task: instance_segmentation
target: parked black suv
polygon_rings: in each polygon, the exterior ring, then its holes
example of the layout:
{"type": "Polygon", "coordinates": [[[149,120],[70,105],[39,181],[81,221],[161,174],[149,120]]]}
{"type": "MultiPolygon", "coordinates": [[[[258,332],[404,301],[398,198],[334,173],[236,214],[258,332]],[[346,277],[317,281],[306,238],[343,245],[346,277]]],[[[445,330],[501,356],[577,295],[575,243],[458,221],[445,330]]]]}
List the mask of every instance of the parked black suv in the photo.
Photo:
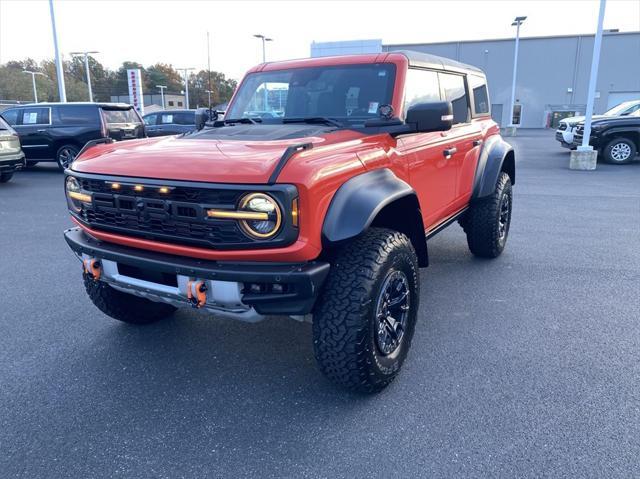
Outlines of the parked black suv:
{"type": "MultiPolygon", "coordinates": [[[[589,144],[599,151],[599,155],[603,158],[605,162],[613,164],[623,164],[633,162],[637,153],[640,149],[640,110],[639,110],[627,116],[603,118],[593,120],[589,144]]],[[[573,140],[573,147],[579,146],[582,142],[584,130],[584,123],[580,123],[576,129],[573,140]]]]}
{"type": "Polygon", "coordinates": [[[195,116],[196,110],[165,110],[144,115],[143,118],[148,137],[174,135],[184,133],[195,130],[195,116]]]}
{"type": "Polygon", "coordinates": [[[56,161],[61,169],[65,169],[72,161],[85,144],[89,141],[108,137],[117,140],[146,137],[143,121],[134,108],[126,104],[104,103],[36,103],[11,108],[2,112],[2,116],[18,133],[29,166],[41,161],[56,161]]]}

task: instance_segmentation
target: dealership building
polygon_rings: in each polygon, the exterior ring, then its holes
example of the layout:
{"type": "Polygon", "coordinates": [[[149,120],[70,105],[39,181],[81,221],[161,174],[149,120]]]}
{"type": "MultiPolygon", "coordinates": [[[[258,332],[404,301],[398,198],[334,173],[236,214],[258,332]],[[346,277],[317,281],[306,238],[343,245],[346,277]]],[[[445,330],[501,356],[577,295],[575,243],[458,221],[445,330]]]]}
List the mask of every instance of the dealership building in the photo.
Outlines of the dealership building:
{"type": "MultiPolygon", "coordinates": [[[[594,39],[594,35],[564,35],[558,36],[520,38],[516,95],[516,119],[523,128],[555,127],[560,119],[585,112],[594,39]]],[[[338,42],[314,42],[311,46],[311,57],[359,53],[372,53],[399,50],[411,50],[439,55],[479,67],[486,72],[489,84],[493,118],[502,126],[508,125],[515,42],[511,39],[503,39],[445,42],[440,43],[384,44],[379,40],[365,40],[338,42]]],[[[640,98],[640,32],[626,32],[606,31],[603,38],[595,100],[595,113],[601,113],[620,102],[640,98]]]]}

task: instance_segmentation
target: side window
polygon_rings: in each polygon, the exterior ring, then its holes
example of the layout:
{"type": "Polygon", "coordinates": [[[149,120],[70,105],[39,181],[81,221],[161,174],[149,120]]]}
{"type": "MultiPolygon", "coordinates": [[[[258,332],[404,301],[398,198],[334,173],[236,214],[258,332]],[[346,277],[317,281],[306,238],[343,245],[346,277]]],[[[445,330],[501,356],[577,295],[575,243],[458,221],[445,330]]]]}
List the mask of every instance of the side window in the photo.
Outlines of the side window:
{"type": "Polygon", "coordinates": [[[44,125],[50,123],[50,112],[49,108],[26,108],[20,113],[21,120],[20,124],[25,125],[44,125]]]}
{"type": "Polygon", "coordinates": [[[153,114],[151,115],[146,115],[143,119],[144,123],[148,126],[152,126],[156,124],[157,116],[159,115],[153,114]]]}
{"type": "Polygon", "coordinates": [[[17,124],[19,110],[17,109],[9,109],[1,113],[1,115],[6,121],[9,125],[13,126],[17,124]]]}
{"type": "Polygon", "coordinates": [[[174,114],[162,114],[160,124],[173,124],[174,122],[174,114]]]}
{"type": "Polygon", "coordinates": [[[453,107],[454,124],[469,122],[469,103],[465,88],[464,79],[463,75],[458,75],[446,73],[438,73],[440,79],[440,83],[446,100],[451,102],[453,107]]]}
{"type": "Polygon", "coordinates": [[[483,77],[472,75],[468,75],[467,79],[469,84],[469,87],[472,92],[473,98],[474,115],[485,115],[490,113],[490,106],[488,96],[486,81],[483,77]]]}
{"type": "Polygon", "coordinates": [[[62,105],[58,107],[58,116],[61,123],[72,125],[76,125],[97,124],[99,121],[98,110],[95,106],[79,105],[62,105]]]}
{"type": "Polygon", "coordinates": [[[180,125],[195,125],[195,114],[190,112],[180,112],[174,114],[174,123],[180,125]]]}
{"type": "Polygon", "coordinates": [[[440,88],[439,84],[438,73],[433,71],[413,69],[408,69],[405,83],[405,87],[404,110],[405,114],[412,105],[420,103],[435,102],[441,101],[440,88]]]}

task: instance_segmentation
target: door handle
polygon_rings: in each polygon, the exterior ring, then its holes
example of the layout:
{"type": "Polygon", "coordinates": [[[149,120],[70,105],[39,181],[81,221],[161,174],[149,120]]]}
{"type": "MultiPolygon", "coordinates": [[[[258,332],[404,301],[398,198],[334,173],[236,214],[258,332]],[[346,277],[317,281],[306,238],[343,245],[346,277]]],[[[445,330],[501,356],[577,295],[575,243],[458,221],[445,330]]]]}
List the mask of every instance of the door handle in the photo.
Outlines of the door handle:
{"type": "Polygon", "coordinates": [[[47,131],[44,129],[38,129],[37,132],[39,133],[43,133],[47,131]]]}
{"type": "Polygon", "coordinates": [[[455,154],[457,152],[457,148],[455,147],[451,147],[453,148],[448,148],[443,150],[443,154],[445,158],[446,159],[450,159],[454,153],[455,154]]]}
{"type": "Polygon", "coordinates": [[[474,147],[482,145],[483,141],[482,139],[477,139],[473,141],[473,145],[474,147]]]}

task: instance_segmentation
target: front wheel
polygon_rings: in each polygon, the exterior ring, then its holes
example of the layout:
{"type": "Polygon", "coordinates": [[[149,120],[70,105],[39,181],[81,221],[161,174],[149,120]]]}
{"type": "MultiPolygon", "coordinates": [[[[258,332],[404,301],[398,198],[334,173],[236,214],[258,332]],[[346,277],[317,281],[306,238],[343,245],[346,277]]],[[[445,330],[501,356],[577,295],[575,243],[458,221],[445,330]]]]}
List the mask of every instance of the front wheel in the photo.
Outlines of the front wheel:
{"type": "Polygon", "coordinates": [[[79,149],[73,145],[65,145],[59,148],[56,156],[56,160],[59,168],[63,171],[69,167],[79,153],[79,149]]]}
{"type": "Polygon", "coordinates": [[[0,174],[0,183],[5,183],[9,181],[13,176],[13,172],[6,172],[8,173],[4,173],[0,174]]]}
{"type": "Polygon", "coordinates": [[[630,162],[634,159],[637,150],[634,142],[625,138],[615,138],[607,144],[603,150],[603,155],[605,162],[612,164],[625,164],[630,162]]]}
{"type": "Polygon", "coordinates": [[[461,222],[467,237],[468,248],[475,256],[487,258],[495,258],[501,254],[506,244],[510,227],[513,201],[511,178],[505,172],[501,172],[493,194],[474,203],[466,213],[461,222]]]}
{"type": "Polygon", "coordinates": [[[314,350],[316,359],[323,374],[335,383],[353,391],[370,393],[379,391],[386,387],[398,374],[409,350],[416,322],[419,300],[418,260],[410,240],[403,234],[388,229],[372,228],[365,234],[343,247],[335,256],[327,282],[314,313],[313,326],[314,350]]]}

